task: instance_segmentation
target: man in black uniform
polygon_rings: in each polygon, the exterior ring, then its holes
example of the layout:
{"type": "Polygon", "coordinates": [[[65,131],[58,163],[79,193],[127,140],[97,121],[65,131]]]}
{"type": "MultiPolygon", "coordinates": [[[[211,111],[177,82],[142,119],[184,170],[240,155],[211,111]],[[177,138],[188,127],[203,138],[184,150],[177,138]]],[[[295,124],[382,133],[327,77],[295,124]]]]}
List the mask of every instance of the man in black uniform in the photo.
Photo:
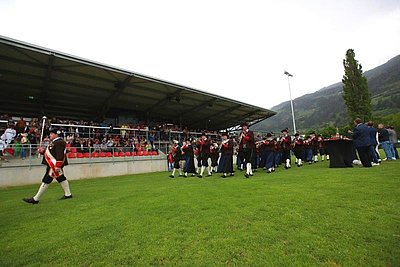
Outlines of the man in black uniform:
{"type": "Polygon", "coordinates": [[[229,133],[226,132],[222,133],[221,154],[221,158],[224,158],[223,162],[222,171],[222,177],[225,178],[227,177],[227,173],[230,173],[231,176],[233,176],[233,146],[234,148],[233,140],[229,138],[228,134],[229,133]]]}
{"type": "Polygon", "coordinates": [[[44,154],[43,159],[41,163],[47,166],[45,174],[42,180],[42,183],[36,195],[30,198],[24,198],[23,201],[33,204],[38,204],[41,196],[46,190],[54,178],[60,184],[64,191],[64,195],[60,200],[73,198],[70,191],[69,184],[64,174],[63,169],[64,166],[68,165],[66,154],[66,144],[64,140],[60,136],[59,138],[60,130],[53,128],[50,131],[50,142],[49,146],[45,149],[43,148],[39,148],[39,153],[44,154]]]}
{"type": "Polygon", "coordinates": [[[197,145],[199,148],[199,158],[201,163],[201,167],[200,174],[197,176],[202,179],[205,168],[207,168],[208,173],[208,177],[212,175],[211,170],[210,166],[209,168],[208,160],[210,157],[210,151],[211,141],[209,137],[208,139],[205,133],[202,133],[202,135],[197,141],[197,145]]]}
{"type": "Polygon", "coordinates": [[[239,137],[239,154],[241,154],[243,158],[241,160],[242,162],[246,162],[246,170],[245,177],[249,179],[249,176],[253,176],[252,166],[254,161],[255,161],[255,155],[256,151],[255,140],[253,131],[249,130],[248,126],[249,126],[247,122],[243,122],[241,126],[242,126],[242,132],[239,137]]]}
{"type": "Polygon", "coordinates": [[[182,176],[182,171],[180,166],[180,162],[182,158],[182,151],[178,141],[177,140],[173,140],[173,146],[171,150],[172,152],[174,163],[172,174],[168,177],[174,178],[175,172],[177,169],[179,172],[179,176],[182,176]]]}
{"type": "Polygon", "coordinates": [[[284,129],[280,132],[284,135],[281,138],[282,157],[282,160],[285,165],[285,169],[287,169],[291,168],[291,141],[292,143],[291,137],[292,136],[288,135],[288,129],[284,129]]]}
{"type": "Polygon", "coordinates": [[[297,134],[296,132],[294,140],[292,142],[292,149],[294,154],[296,158],[296,163],[298,167],[301,167],[303,165],[302,160],[304,160],[305,154],[303,141],[298,132],[297,134]]]}

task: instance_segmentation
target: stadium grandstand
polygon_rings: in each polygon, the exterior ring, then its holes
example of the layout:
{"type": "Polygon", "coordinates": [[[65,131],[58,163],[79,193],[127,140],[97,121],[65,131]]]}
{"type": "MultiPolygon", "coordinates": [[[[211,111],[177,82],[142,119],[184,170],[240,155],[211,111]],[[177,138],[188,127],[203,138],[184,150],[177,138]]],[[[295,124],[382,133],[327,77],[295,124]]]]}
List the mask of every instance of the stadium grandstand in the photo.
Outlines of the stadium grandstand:
{"type": "Polygon", "coordinates": [[[97,161],[92,158],[111,157],[113,160],[132,155],[154,156],[168,151],[168,145],[173,139],[182,140],[190,136],[195,138],[205,131],[209,135],[217,136],[220,131],[237,129],[242,121],[247,121],[252,125],[276,114],[274,111],[241,102],[119,68],[88,60],[6,37],[0,35],[0,88],[3,95],[0,107],[0,134],[4,138],[4,134],[10,126],[16,130],[16,134],[11,143],[2,145],[2,149],[7,146],[0,159],[7,160],[3,154],[12,154],[25,161],[13,161],[13,164],[0,164],[1,167],[9,167],[41,165],[35,157],[40,138],[44,132],[44,142],[49,127],[60,127],[70,149],[68,156],[72,161],[81,159],[90,158],[92,163],[97,161]],[[27,139],[25,146],[22,141],[27,139]]]}
{"type": "Polygon", "coordinates": [[[66,119],[97,121],[102,121],[106,119],[113,119],[113,123],[118,124],[125,122],[123,118],[135,118],[148,124],[153,121],[173,123],[181,128],[194,129],[219,130],[237,126],[244,120],[254,124],[276,114],[273,111],[216,95],[118,68],[73,56],[60,52],[0,36],[0,84],[3,95],[0,113],[28,117],[39,117],[43,115],[66,119]]]}

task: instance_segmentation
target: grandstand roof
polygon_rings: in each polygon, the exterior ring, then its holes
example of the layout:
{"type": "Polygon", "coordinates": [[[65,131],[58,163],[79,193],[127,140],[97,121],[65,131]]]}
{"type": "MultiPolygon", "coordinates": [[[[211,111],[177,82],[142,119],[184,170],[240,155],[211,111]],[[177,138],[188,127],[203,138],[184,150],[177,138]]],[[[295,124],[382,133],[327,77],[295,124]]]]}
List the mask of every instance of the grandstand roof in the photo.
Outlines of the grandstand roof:
{"type": "Polygon", "coordinates": [[[0,35],[0,87],[2,95],[1,99],[0,112],[12,115],[29,115],[39,117],[43,115],[64,118],[79,119],[100,120],[105,117],[115,117],[119,114],[130,114],[141,119],[150,119],[167,121],[186,126],[191,129],[204,128],[215,130],[233,127],[244,121],[255,123],[274,115],[273,111],[180,85],[147,76],[130,71],[81,58],[5,37],[0,35]]]}

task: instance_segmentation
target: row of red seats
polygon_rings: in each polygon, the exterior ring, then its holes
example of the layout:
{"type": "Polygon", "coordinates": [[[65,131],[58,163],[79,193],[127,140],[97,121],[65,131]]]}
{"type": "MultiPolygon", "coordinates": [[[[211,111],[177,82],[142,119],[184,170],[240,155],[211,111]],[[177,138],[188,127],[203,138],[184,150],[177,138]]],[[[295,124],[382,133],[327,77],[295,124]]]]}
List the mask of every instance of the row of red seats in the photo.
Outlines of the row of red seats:
{"type": "Polygon", "coordinates": [[[73,152],[71,151],[67,154],[68,158],[88,158],[93,157],[91,158],[106,157],[118,157],[137,156],[145,156],[158,155],[157,151],[149,151],[129,152],[113,152],[115,153],[109,152],[94,152],[90,154],[91,153],[85,152],[87,153],[73,152]]]}

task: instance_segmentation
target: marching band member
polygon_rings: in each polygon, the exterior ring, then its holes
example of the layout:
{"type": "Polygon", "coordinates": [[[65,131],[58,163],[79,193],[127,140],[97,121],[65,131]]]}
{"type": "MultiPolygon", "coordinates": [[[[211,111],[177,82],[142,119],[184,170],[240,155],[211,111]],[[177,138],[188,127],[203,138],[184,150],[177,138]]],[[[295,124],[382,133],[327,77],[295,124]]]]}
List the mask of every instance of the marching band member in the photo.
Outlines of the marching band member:
{"type": "Polygon", "coordinates": [[[194,156],[194,152],[192,143],[193,139],[192,138],[188,138],[184,145],[182,147],[182,152],[184,156],[185,161],[184,168],[184,177],[188,177],[188,173],[192,173],[192,176],[196,175],[195,174],[194,156]]]}
{"type": "Polygon", "coordinates": [[[213,172],[217,172],[218,167],[219,149],[219,145],[215,142],[214,142],[210,145],[210,149],[211,167],[211,173],[213,172]]]}
{"type": "Polygon", "coordinates": [[[266,139],[266,137],[263,137],[263,140],[257,141],[256,144],[257,153],[259,158],[259,162],[258,166],[260,167],[264,167],[262,168],[265,169],[266,153],[265,145],[264,143],[266,139]]]}
{"type": "Polygon", "coordinates": [[[318,150],[321,157],[321,161],[324,161],[326,152],[325,149],[324,139],[321,134],[320,134],[317,139],[318,145],[318,150]]]}
{"type": "Polygon", "coordinates": [[[200,173],[201,166],[201,162],[199,152],[199,148],[195,145],[197,144],[197,140],[193,142],[194,153],[194,157],[197,163],[197,167],[195,169],[195,173],[198,174],[200,173]]]}
{"type": "Polygon", "coordinates": [[[198,139],[197,144],[199,148],[199,158],[201,162],[201,169],[200,173],[198,177],[202,179],[205,168],[207,168],[208,174],[208,176],[211,176],[211,170],[208,163],[208,159],[210,156],[210,150],[211,142],[209,138],[207,138],[205,133],[202,133],[202,134],[201,138],[198,139]]]}
{"type": "Polygon", "coordinates": [[[302,166],[303,165],[302,160],[304,160],[304,146],[303,141],[299,134],[300,133],[296,133],[292,144],[293,150],[293,152],[296,158],[296,163],[298,167],[302,166]]]}
{"type": "Polygon", "coordinates": [[[42,180],[42,183],[37,193],[34,197],[28,198],[24,198],[23,201],[33,204],[38,204],[41,196],[47,189],[51,183],[55,179],[59,183],[64,191],[64,195],[60,200],[68,199],[72,198],[68,181],[65,176],[63,170],[64,166],[68,165],[66,154],[66,142],[58,135],[62,132],[60,130],[53,128],[49,130],[50,132],[50,142],[49,146],[45,149],[42,147],[39,148],[39,153],[44,154],[43,159],[41,163],[47,166],[45,174],[42,180]]]}
{"type": "Polygon", "coordinates": [[[233,150],[234,144],[232,139],[230,139],[227,132],[223,132],[225,133],[222,133],[221,152],[221,158],[224,158],[223,162],[222,171],[222,177],[225,178],[227,177],[227,173],[230,173],[230,176],[233,176],[233,150]]]}
{"type": "Polygon", "coordinates": [[[285,169],[291,168],[291,164],[290,166],[291,160],[291,154],[290,156],[291,148],[291,137],[292,136],[288,135],[288,129],[284,129],[281,131],[283,135],[281,138],[281,141],[280,141],[282,149],[282,159],[285,164],[285,169]]]}
{"type": "Polygon", "coordinates": [[[275,152],[274,154],[275,146],[275,141],[272,137],[272,133],[267,133],[266,138],[264,141],[265,158],[265,162],[264,166],[267,171],[267,173],[271,173],[271,172],[275,171],[274,164],[274,160],[275,152]]]}
{"type": "Polygon", "coordinates": [[[174,167],[170,176],[172,178],[174,178],[175,174],[175,172],[178,168],[179,174],[179,176],[182,176],[182,172],[179,164],[182,157],[182,153],[181,149],[177,140],[173,140],[173,144],[172,151],[174,162],[174,167]]]}
{"type": "Polygon", "coordinates": [[[282,162],[282,150],[280,142],[280,138],[278,137],[276,137],[273,139],[275,144],[274,151],[274,166],[275,168],[279,167],[279,166],[282,162]]]}
{"type": "Polygon", "coordinates": [[[303,142],[304,147],[305,155],[304,159],[310,164],[314,163],[313,162],[313,153],[312,142],[312,138],[311,136],[307,136],[307,137],[303,142]]]}
{"type": "Polygon", "coordinates": [[[317,163],[318,161],[318,140],[315,134],[315,132],[312,132],[311,135],[312,150],[313,152],[314,163],[317,163]]]}
{"type": "Polygon", "coordinates": [[[239,137],[239,151],[241,151],[242,158],[241,161],[246,163],[246,170],[245,177],[249,179],[249,176],[253,176],[252,165],[252,164],[255,160],[255,156],[256,151],[254,135],[253,131],[249,130],[248,128],[248,124],[249,123],[246,122],[242,123],[242,132],[239,137]]]}

